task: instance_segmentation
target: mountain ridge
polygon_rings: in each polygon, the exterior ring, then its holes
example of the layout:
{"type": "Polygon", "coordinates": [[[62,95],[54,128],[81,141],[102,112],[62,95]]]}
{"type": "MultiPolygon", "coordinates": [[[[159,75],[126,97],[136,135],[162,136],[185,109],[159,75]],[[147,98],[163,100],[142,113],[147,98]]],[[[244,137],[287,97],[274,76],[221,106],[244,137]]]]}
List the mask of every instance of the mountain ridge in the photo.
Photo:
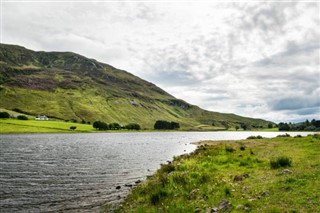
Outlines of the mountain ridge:
{"type": "Polygon", "coordinates": [[[140,123],[145,129],[152,129],[156,120],[166,120],[180,122],[182,129],[200,129],[205,126],[210,129],[219,129],[243,124],[258,127],[266,127],[269,122],[264,120],[239,116],[231,113],[222,113],[209,111],[176,98],[159,87],[128,72],[83,56],[72,52],[53,52],[35,51],[16,45],[0,44],[0,93],[1,97],[0,108],[9,109],[17,109],[32,115],[43,114],[64,120],[91,121],[102,120],[108,122],[128,123],[133,122],[140,123]]]}

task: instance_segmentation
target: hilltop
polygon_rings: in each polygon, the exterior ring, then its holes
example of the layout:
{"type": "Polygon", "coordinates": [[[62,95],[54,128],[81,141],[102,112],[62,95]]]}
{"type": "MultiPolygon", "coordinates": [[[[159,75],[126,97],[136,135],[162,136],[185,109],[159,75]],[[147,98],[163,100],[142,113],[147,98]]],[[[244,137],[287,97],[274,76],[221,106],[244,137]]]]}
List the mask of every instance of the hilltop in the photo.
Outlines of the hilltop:
{"type": "Polygon", "coordinates": [[[71,52],[47,52],[30,50],[20,46],[0,44],[0,108],[30,115],[43,115],[62,120],[88,121],[93,122],[97,120],[101,120],[109,123],[114,122],[125,124],[132,122],[139,123],[144,129],[152,129],[156,120],[165,120],[179,122],[182,129],[191,130],[208,130],[221,129],[242,124],[255,127],[267,127],[269,122],[261,119],[256,119],[230,114],[207,111],[196,106],[174,97],[155,85],[125,71],[71,52]]]}

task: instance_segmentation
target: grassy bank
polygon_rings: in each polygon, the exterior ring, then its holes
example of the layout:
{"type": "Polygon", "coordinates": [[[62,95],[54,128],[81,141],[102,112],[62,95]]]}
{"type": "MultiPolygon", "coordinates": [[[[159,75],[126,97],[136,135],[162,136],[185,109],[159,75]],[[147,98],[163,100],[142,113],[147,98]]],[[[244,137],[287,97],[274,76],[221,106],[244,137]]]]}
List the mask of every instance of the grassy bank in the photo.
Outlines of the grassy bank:
{"type": "MultiPolygon", "coordinates": [[[[192,154],[176,157],[172,163],[161,167],[156,174],[135,188],[116,212],[214,212],[219,208],[219,212],[320,212],[319,202],[320,198],[320,135],[293,138],[292,137],[235,141],[205,142],[192,154]]],[[[103,210],[109,211],[106,205],[103,210]]]]}

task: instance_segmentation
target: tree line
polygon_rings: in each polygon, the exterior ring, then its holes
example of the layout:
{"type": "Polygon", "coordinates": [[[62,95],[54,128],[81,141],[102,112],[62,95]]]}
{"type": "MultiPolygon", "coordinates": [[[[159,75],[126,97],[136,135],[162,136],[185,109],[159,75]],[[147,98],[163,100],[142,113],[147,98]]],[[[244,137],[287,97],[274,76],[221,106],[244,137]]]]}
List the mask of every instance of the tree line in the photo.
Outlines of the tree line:
{"type": "Polygon", "coordinates": [[[93,124],[93,128],[96,128],[94,129],[102,131],[105,130],[118,130],[122,129],[133,130],[140,130],[141,128],[139,124],[135,123],[130,123],[124,126],[121,125],[117,123],[112,123],[108,124],[102,121],[95,121],[93,124]]]}
{"type": "Polygon", "coordinates": [[[293,124],[295,123],[288,123],[280,122],[278,125],[279,131],[320,131],[320,120],[316,120],[314,119],[310,121],[308,120],[307,120],[304,122],[293,124]]]}
{"type": "Polygon", "coordinates": [[[169,130],[178,129],[180,128],[180,124],[176,122],[171,121],[173,122],[171,122],[163,120],[157,120],[154,125],[154,129],[163,129],[163,130],[165,129],[169,130]]]}
{"type": "Polygon", "coordinates": [[[28,117],[24,115],[19,115],[15,117],[11,116],[8,112],[0,112],[0,118],[11,118],[9,117],[17,118],[19,120],[28,120],[28,117]]]}

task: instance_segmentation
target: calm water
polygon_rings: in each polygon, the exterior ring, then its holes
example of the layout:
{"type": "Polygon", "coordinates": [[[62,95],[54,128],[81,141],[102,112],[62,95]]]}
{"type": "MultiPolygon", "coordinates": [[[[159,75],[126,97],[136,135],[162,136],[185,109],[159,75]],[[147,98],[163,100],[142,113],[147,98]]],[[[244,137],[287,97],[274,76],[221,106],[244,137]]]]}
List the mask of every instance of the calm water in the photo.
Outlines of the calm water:
{"type": "MultiPolygon", "coordinates": [[[[128,133],[48,134],[0,135],[0,212],[7,212],[98,212],[101,205],[106,203],[117,204],[126,196],[130,189],[127,185],[134,185],[136,180],[144,180],[147,175],[151,175],[163,163],[178,155],[191,152],[197,147],[189,143],[204,140],[220,140],[243,139],[251,135],[261,135],[265,137],[273,137],[281,133],[274,132],[164,132],[159,133],[128,133]],[[121,186],[120,190],[115,188],[121,186]]],[[[298,134],[305,135],[310,133],[293,133],[288,133],[294,135],[298,134]]]]}

